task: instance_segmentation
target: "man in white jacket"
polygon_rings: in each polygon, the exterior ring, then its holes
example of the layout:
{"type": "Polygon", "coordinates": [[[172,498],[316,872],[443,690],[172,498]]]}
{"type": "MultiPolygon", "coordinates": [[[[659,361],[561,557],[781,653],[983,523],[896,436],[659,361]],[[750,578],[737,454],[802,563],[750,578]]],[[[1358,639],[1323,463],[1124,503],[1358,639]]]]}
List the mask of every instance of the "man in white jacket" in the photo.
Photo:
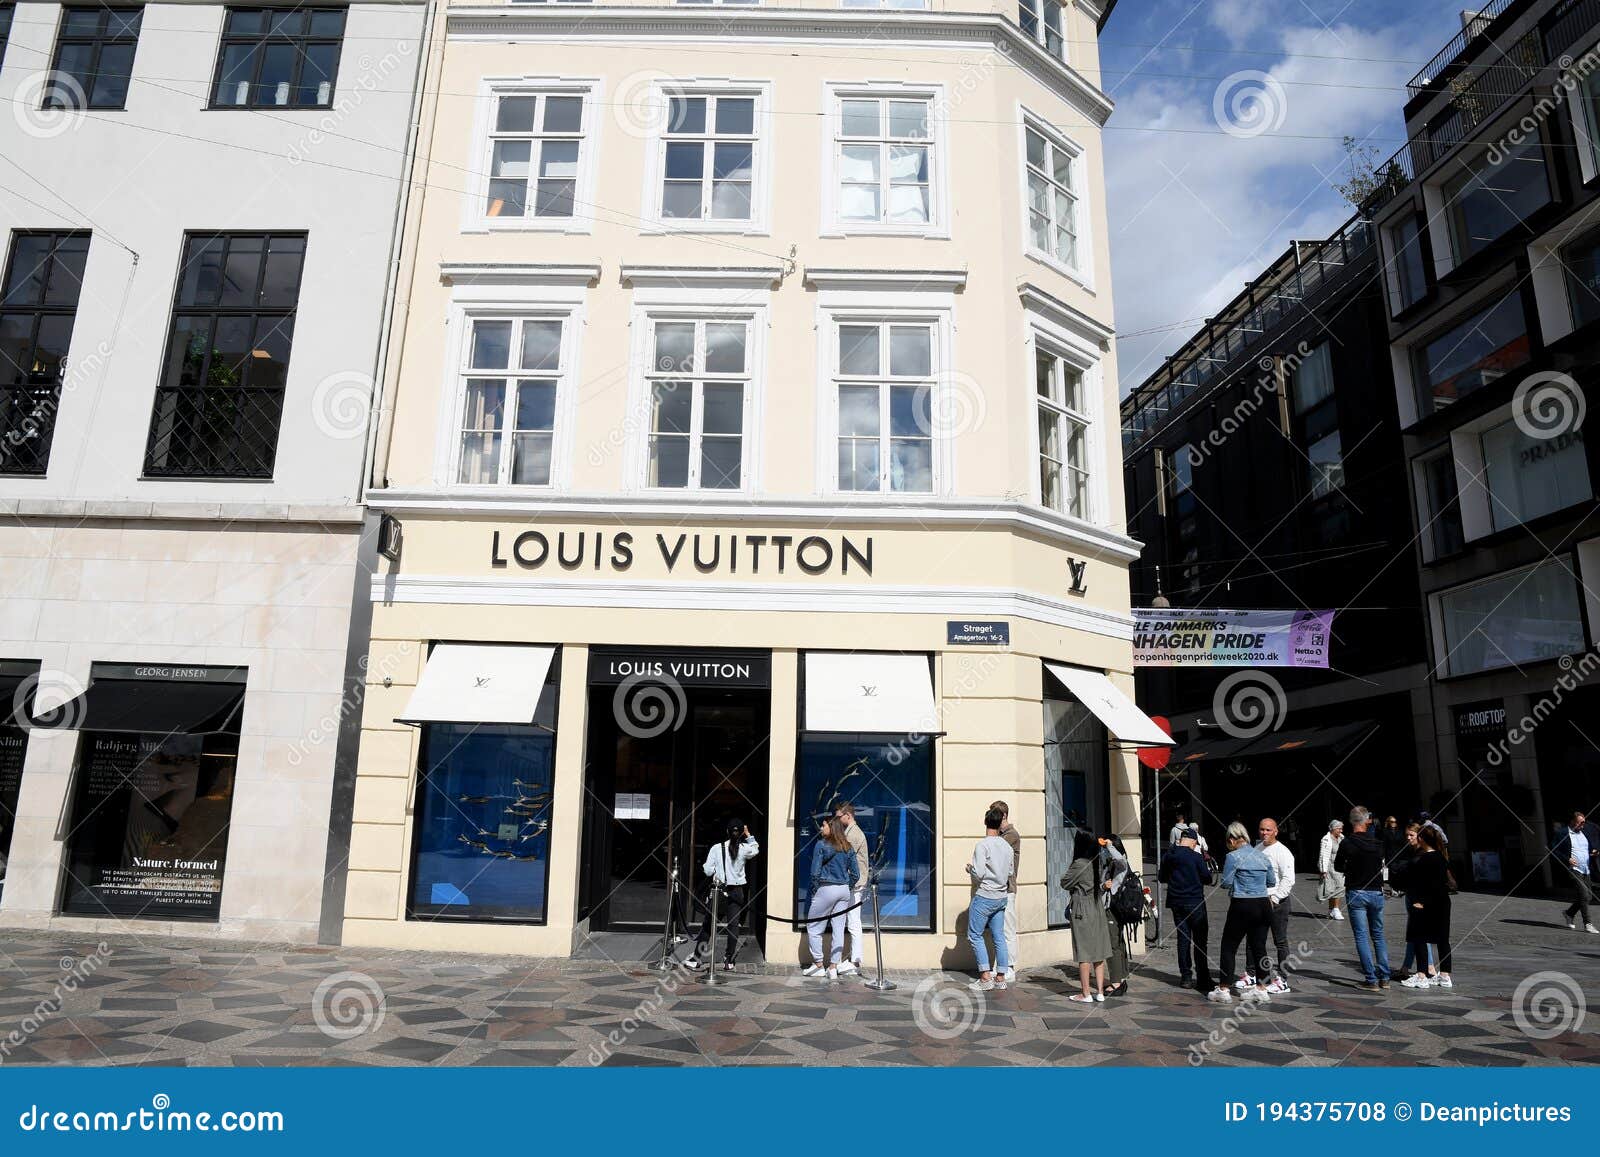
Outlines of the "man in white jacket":
{"type": "Polygon", "coordinates": [[[1278,825],[1274,818],[1263,818],[1260,822],[1258,832],[1260,838],[1256,846],[1271,862],[1276,873],[1276,882],[1268,888],[1268,898],[1271,904],[1271,929],[1276,951],[1277,963],[1276,974],[1265,989],[1270,994],[1290,992],[1285,971],[1285,964],[1290,954],[1288,935],[1288,921],[1292,907],[1292,892],[1294,880],[1294,861],[1292,853],[1278,838],[1278,825]]]}
{"type": "Polygon", "coordinates": [[[858,873],[857,879],[858,885],[851,898],[852,909],[846,914],[846,929],[849,945],[849,953],[839,966],[839,975],[859,973],[864,955],[864,941],[862,921],[862,900],[868,884],[869,854],[866,837],[855,820],[853,803],[846,801],[836,805],[835,818],[843,828],[845,837],[856,857],[858,873]]]}

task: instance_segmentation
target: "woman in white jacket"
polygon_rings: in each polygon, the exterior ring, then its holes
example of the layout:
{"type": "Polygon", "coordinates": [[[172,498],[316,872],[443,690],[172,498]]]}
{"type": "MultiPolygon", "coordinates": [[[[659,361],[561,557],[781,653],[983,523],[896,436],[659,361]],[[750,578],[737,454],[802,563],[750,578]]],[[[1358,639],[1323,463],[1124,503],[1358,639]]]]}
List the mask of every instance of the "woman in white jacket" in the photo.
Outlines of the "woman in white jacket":
{"type": "MultiPolygon", "coordinates": [[[[760,853],[759,845],[745,824],[735,820],[729,822],[725,840],[711,847],[703,866],[703,873],[723,888],[724,903],[718,916],[726,920],[727,938],[723,971],[733,971],[738,951],[740,925],[747,898],[746,862],[760,853]]],[[[684,965],[691,969],[700,969],[702,958],[710,955],[716,941],[709,904],[706,915],[695,941],[695,949],[684,965]]]]}
{"type": "Polygon", "coordinates": [[[1345,893],[1345,880],[1343,874],[1334,870],[1335,858],[1344,833],[1343,821],[1334,820],[1320,842],[1318,859],[1319,881],[1318,896],[1328,904],[1331,919],[1344,920],[1345,918],[1339,904],[1345,893]]]}

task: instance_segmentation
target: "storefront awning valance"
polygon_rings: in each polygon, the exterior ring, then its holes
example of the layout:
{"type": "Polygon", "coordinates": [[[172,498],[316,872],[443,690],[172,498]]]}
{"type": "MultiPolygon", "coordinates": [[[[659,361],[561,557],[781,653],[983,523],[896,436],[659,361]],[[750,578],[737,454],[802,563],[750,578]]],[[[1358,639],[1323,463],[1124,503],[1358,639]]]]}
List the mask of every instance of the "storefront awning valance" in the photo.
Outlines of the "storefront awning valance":
{"type": "Polygon", "coordinates": [[[809,732],[842,732],[932,735],[938,730],[930,667],[926,655],[870,653],[808,652],[805,656],[805,707],[803,729],[809,732]]]}
{"type": "Polygon", "coordinates": [[[228,730],[236,725],[245,690],[244,682],[212,681],[193,682],[146,679],[94,678],[82,696],[47,713],[36,707],[34,716],[47,724],[54,722],[86,731],[162,734],[202,734],[228,730]]]}
{"type": "Polygon", "coordinates": [[[1146,746],[1170,746],[1174,741],[1159,727],[1129,698],[1114,686],[1103,673],[1046,661],[1045,669],[1105,725],[1112,737],[1121,743],[1146,746]]]}
{"type": "Polygon", "coordinates": [[[39,674],[39,664],[35,662],[0,660],[0,727],[27,727],[30,723],[29,714],[39,674]]]}
{"type": "Polygon", "coordinates": [[[434,647],[403,715],[396,721],[415,724],[428,723],[532,724],[555,653],[555,647],[511,644],[440,644],[434,647]]]}
{"type": "Polygon", "coordinates": [[[1331,727],[1273,731],[1251,738],[1233,738],[1220,734],[1213,738],[1196,739],[1184,744],[1173,751],[1168,767],[1203,762],[1229,761],[1274,755],[1341,750],[1370,732],[1376,726],[1370,719],[1331,727]]]}

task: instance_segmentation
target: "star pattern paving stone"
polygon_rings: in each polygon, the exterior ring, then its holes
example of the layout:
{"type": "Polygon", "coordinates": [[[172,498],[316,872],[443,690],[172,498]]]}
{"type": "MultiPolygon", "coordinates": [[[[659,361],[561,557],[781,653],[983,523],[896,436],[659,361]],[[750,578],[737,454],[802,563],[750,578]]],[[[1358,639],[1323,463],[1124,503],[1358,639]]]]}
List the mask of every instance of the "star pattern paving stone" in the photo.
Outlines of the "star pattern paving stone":
{"type": "Polygon", "coordinates": [[[0,1065],[669,1066],[1080,1066],[1575,1065],[1600,1063],[1600,956],[1554,921],[1558,903],[1462,895],[1457,900],[1456,988],[1362,993],[1348,926],[1300,911],[1290,923],[1300,960],[1291,992],[1259,1005],[1214,1004],[1177,984],[1173,945],[1164,942],[1136,960],[1129,994],[1085,1007],[1066,1001],[1078,986],[1075,966],[1024,968],[1022,982],[1003,991],[973,992],[964,974],[895,972],[896,991],[877,993],[854,981],[802,980],[792,967],[744,965],[713,988],[699,978],[601,959],[541,960],[314,946],[265,946],[248,950],[142,935],[91,939],[58,932],[0,931],[0,1065]],[[1555,974],[1570,1011],[1564,1019],[1538,1020],[1521,986],[1540,973],[1555,974]],[[97,964],[70,991],[61,982],[92,955],[97,964]]]}

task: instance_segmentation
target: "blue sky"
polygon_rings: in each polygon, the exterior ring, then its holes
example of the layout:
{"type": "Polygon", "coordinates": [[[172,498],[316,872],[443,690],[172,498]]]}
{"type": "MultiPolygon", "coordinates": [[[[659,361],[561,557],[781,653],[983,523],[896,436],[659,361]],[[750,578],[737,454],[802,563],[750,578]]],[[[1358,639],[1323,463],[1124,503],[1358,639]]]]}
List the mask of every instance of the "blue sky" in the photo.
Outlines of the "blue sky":
{"type": "Polygon", "coordinates": [[[1118,106],[1104,132],[1109,226],[1122,393],[1128,392],[1295,239],[1324,238],[1353,211],[1331,187],[1343,169],[1343,135],[1371,142],[1385,158],[1403,143],[1404,83],[1460,29],[1460,0],[1121,0],[1101,37],[1102,83],[1118,106]],[[1236,129],[1264,128],[1255,135],[1231,135],[1219,127],[1218,113],[1236,129]]]}

